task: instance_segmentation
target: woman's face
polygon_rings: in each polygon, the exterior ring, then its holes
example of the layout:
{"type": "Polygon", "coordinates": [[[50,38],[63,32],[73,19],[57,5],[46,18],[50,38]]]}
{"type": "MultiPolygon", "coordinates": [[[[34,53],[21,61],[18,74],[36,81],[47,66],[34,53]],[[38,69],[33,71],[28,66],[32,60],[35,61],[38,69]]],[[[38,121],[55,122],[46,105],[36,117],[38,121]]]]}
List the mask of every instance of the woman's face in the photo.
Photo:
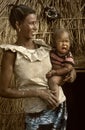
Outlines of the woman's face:
{"type": "Polygon", "coordinates": [[[60,38],[56,39],[55,44],[55,48],[56,48],[58,53],[61,54],[65,54],[69,51],[70,47],[70,43],[69,36],[67,32],[63,32],[59,37],[60,38]]]}
{"type": "Polygon", "coordinates": [[[26,39],[30,39],[34,37],[34,34],[37,30],[37,16],[34,14],[29,14],[25,19],[20,25],[20,32],[19,32],[22,38],[23,37],[26,39]]]}

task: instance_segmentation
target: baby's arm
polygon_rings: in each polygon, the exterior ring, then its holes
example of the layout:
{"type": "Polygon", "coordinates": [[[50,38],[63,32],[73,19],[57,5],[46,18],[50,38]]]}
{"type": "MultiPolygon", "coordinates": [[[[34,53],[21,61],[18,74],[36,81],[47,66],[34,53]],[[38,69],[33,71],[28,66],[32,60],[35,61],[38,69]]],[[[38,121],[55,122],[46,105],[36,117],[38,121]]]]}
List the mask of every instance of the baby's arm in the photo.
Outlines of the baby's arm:
{"type": "Polygon", "coordinates": [[[68,74],[69,73],[73,70],[73,65],[66,63],[65,63],[63,67],[56,70],[55,76],[56,75],[63,76],[68,74]]]}

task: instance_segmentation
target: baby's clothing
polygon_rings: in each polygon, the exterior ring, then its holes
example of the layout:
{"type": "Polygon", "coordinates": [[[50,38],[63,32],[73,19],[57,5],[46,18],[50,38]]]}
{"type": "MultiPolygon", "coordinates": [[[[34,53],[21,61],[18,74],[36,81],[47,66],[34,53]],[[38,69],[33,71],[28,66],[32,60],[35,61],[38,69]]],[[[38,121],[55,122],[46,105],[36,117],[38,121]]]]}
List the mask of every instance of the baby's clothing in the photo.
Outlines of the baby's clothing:
{"type": "Polygon", "coordinates": [[[72,52],[68,52],[65,56],[60,56],[58,55],[56,50],[51,50],[50,52],[50,56],[52,65],[52,69],[56,70],[57,69],[61,67],[64,67],[64,64],[67,63],[72,64],[74,67],[75,63],[73,57],[71,53],[72,52]]]}

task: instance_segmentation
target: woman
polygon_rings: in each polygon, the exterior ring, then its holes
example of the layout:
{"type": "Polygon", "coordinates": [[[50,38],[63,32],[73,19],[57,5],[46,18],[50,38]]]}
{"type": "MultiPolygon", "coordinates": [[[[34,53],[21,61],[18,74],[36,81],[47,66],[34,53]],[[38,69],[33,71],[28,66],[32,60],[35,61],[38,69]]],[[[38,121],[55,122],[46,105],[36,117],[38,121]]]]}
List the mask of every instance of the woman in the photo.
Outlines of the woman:
{"type": "Polygon", "coordinates": [[[25,123],[25,129],[28,130],[41,130],[39,129],[48,130],[50,129],[55,130],[57,129],[62,130],[60,129],[65,130],[67,117],[65,101],[66,99],[64,94],[63,93],[62,88],[60,88],[59,92],[61,103],[58,108],[56,108],[57,100],[55,96],[56,91],[53,91],[49,90],[49,88],[47,84],[46,74],[51,68],[50,58],[49,55],[50,47],[47,45],[41,40],[35,40],[33,39],[35,31],[37,30],[37,19],[35,11],[27,6],[23,5],[17,5],[19,6],[14,5],[11,10],[10,17],[9,15],[9,20],[13,28],[16,30],[17,34],[17,39],[15,44],[9,45],[2,45],[0,46],[4,51],[4,52],[1,65],[2,66],[1,70],[0,89],[0,94],[2,97],[11,98],[15,98],[17,99],[22,98],[24,99],[23,104],[23,109],[26,114],[25,123]],[[15,74],[16,88],[17,89],[10,88],[9,86],[11,78],[13,73],[15,74]]]}

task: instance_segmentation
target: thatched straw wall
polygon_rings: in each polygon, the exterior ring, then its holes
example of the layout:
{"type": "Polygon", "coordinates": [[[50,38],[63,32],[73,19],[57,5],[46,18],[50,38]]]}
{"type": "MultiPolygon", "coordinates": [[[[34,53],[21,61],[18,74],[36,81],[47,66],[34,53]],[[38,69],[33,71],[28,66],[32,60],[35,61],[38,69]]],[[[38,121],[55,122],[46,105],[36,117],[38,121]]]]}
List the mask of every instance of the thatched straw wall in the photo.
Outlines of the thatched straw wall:
{"type": "MultiPolygon", "coordinates": [[[[39,18],[39,28],[37,36],[39,39],[39,37],[44,39],[47,43],[50,43],[51,33],[52,33],[52,29],[56,27],[59,28],[61,26],[65,27],[65,28],[69,29],[71,35],[72,51],[76,58],[76,63],[79,64],[80,60],[80,58],[78,62],[77,56],[78,57],[83,58],[85,50],[85,15],[85,2],[82,0],[19,0],[18,4],[22,3],[32,7],[35,9],[36,9],[37,14],[39,18]],[[60,18],[57,19],[53,21],[48,22],[46,17],[44,17],[44,8],[47,6],[51,6],[55,7],[55,8],[60,15],[60,18]]],[[[16,37],[16,35],[14,31],[9,24],[8,17],[9,12],[8,11],[8,7],[7,5],[11,3],[15,3],[17,1],[15,0],[4,0],[6,1],[0,0],[0,35],[0,44],[7,43],[13,43],[15,41],[16,37]]]]}
{"type": "MultiPolygon", "coordinates": [[[[71,42],[72,44],[71,49],[75,57],[76,61],[76,66],[81,67],[85,67],[85,4],[84,0],[19,0],[18,4],[22,3],[32,7],[35,9],[39,18],[39,29],[36,35],[37,38],[42,38],[48,43],[46,44],[50,44],[52,31],[55,27],[59,28],[60,27],[64,27],[68,29],[69,29],[71,37],[71,42]],[[47,6],[53,6],[57,10],[61,17],[53,21],[49,21],[48,22],[47,17],[44,16],[44,8],[47,6]]],[[[13,99],[7,99],[1,98],[0,101],[0,130],[23,130],[23,120],[24,118],[22,106],[22,99],[17,100],[13,99]]],[[[11,4],[16,2],[16,0],[0,0],[0,44],[8,43],[11,44],[14,42],[15,42],[16,36],[16,34],[9,24],[8,17],[9,14],[8,9],[8,4],[11,4]]]]}

